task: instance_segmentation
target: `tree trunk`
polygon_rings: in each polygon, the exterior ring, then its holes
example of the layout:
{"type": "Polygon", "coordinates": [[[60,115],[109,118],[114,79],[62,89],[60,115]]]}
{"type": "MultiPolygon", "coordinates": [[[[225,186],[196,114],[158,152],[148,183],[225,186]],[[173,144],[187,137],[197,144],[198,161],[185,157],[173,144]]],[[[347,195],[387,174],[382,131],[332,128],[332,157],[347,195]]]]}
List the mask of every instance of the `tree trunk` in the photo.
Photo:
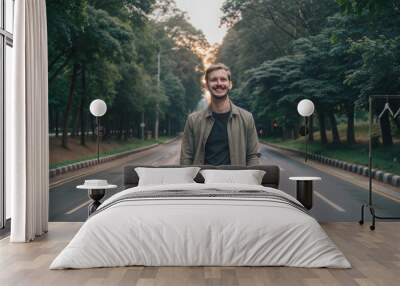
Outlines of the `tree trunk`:
{"type": "Polygon", "coordinates": [[[102,136],[104,141],[108,141],[112,133],[109,132],[111,132],[110,130],[110,126],[108,121],[106,121],[103,125],[103,132],[102,136]]]}
{"type": "Polygon", "coordinates": [[[332,133],[332,137],[333,141],[332,143],[336,145],[340,144],[340,137],[337,126],[337,122],[335,116],[333,112],[329,112],[328,115],[330,121],[332,133]]]}
{"type": "Polygon", "coordinates": [[[172,118],[168,117],[168,136],[171,136],[171,119],[172,118]]]}
{"type": "Polygon", "coordinates": [[[80,133],[81,131],[80,138],[80,145],[86,146],[85,145],[85,120],[84,107],[86,103],[86,87],[85,70],[85,66],[82,66],[82,75],[81,73],[82,79],[81,77],[82,83],[82,90],[80,106],[80,111],[79,109],[80,115],[80,133]]]}
{"type": "Polygon", "coordinates": [[[296,126],[292,126],[294,127],[290,128],[291,130],[291,135],[290,137],[295,140],[300,136],[298,136],[299,132],[299,128],[296,126]]]}
{"type": "Polygon", "coordinates": [[[325,117],[324,112],[321,110],[318,111],[319,127],[320,131],[321,143],[325,145],[326,144],[328,143],[326,132],[325,117]]]}
{"type": "MultiPolygon", "coordinates": [[[[144,140],[145,138],[145,128],[143,127],[141,127],[141,139],[144,140]]],[[[143,123],[144,125],[145,119],[145,115],[143,110],[142,115],[141,123],[143,123]]]]}
{"type": "Polygon", "coordinates": [[[91,135],[92,141],[96,141],[97,138],[95,132],[95,125],[93,116],[91,116],[90,119],[90,125],[92,134],[91,135]]]}
{"type": "Polygon", "coordinates": [[[355,144],[356,142],[355,137],[354,118],[354,114],[355,110],[354,109],[355,107],[353,102],[346,106],[347,124],[347,143],[350,144],[355,144]]]}
{"type": "Polygon", "coordinates": [[[71,53],[70,53],[65,60],[53,74],[49,77],[48,83],[49,87],[51,85],[53,81],[58,75],[67,65],[68,64],[71,57],[71,53]]]}
{"type": "Polygon", "coordinates": [[[382,137],[382,141],[384,146],[391,146],[393,145],[393,141],[391,131],[391,126],[389,118],[389,112],[386,112],[380,119],[380,125],[382,137]]]}
{"type": "Polygon", "coordinates": [[[49,71],[50,71],[54,68],[53,67],[58,61],[61,57],[65,55],[68,50],[68,48],[66,48],[63,50],[53,59],[50,61],[49,59],[48,70],[49,71]]]}
{"type": "Polygon", "coordinates": [[[58,108],[56,108],[55,111],[55,137],[57,137],[58,139],[59,133],[59,115],[58,108]]]}
{"type": "Polygon", "coordinates": [[[49,131],[47,132],[52,133],[53,133],[54,129],[54,108],[50,105],[49,105],[48,110],[49,116],[48,114],[49,121],[48,123],[49,131]]]}
{"type": "Polygon", "coordinates": [[[313,121],[314,117],[312,114],[309,118],[308,123],[308,138],[309,142],[313,142],[314,140],[314,134],[313,130],[314,120],[313,121]]]}
{"type": "Polygon", "coordinates": [[[398,129],[400,129],[400,116],[397,116],[394,121],[398,129]]]}
{"type": "Polygon", "coordinates": [[[119,142],[122,138],[123,134],[123,117],[121,116],[119,121],[118,136],[118,137],[119,142]]]}
{"type": "Polygon", "coordinates": [[[124,141],[128,141],[130,133],[129,126],[130,125],[126,125],[124,129],[125,130],[125,134],[124,141]]]}
{"type": "Polygon", "coordinates": [[[78,109],[74,115],[76,115],[73,118],[73,123],[71,124],[72,128],[70,137],[72,138],[76,136],[77,134],[79,119],[80,114],[79,113],[80,106],[78,106],[78,109]]]}
{"type": "Polygon", "coordinates": [[[68,148],[67,144],[68,130],[68,120],[72,105],[73,100],[73,96],[75,88],[76,76],[78,72],[79,68],[79,64],[75,63],[74,62],[70,83],[69,95],[68,96],[67,105],[64,114],[63,126],[62,143],[62,147],[67,148],[68,148]]]}

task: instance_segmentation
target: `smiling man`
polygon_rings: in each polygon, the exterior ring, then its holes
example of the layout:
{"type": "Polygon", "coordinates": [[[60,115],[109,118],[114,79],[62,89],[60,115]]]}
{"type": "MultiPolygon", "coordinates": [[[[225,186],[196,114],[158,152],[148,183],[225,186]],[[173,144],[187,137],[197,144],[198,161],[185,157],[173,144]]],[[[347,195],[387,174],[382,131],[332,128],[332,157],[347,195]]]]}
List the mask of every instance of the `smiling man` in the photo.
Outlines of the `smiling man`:
{"type": "Polygon", "coordinates": [[[252,114],[245,110],[234,105],[229,97],[229,92],[232,88],[231,74],[229,68],[223,64],[219,63],[210,66],[206,71],[205,76],[206,86],[211,95],[211,101],[207,109],[195,112],[189,115],[186,122],[182,141],[180,161],[181,165],[235,165],[250,166],[259,164],[258,139],[254,121],[252,114]]]}

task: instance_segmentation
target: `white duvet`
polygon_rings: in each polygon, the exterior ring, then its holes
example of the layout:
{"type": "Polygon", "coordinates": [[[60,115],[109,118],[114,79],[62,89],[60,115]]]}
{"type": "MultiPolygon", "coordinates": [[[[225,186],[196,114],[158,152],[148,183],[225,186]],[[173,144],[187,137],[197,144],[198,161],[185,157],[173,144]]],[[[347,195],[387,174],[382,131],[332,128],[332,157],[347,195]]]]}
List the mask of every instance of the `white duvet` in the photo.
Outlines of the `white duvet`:
{"type": "Polygon", "coordinates": [[[330,239],[315,219],[291,205],[255,198],[214,198],[210,197],[158,198],[127,201],[109,205],[112,201],[132,192],[180,190],[203,190],[212,188],[220,191],[259,190],[283,196],[298,203],[294,198],[276,189],[251,185],[225,184],[194,184],[136,187],[121,192],[108,199],[98,209],[105,208],[87,220],[72,240],[51,264],[50,269],[104,267],[135,265],[156,266],[278,266],[351,268],[350,264],[341,252],[330,239]]]}

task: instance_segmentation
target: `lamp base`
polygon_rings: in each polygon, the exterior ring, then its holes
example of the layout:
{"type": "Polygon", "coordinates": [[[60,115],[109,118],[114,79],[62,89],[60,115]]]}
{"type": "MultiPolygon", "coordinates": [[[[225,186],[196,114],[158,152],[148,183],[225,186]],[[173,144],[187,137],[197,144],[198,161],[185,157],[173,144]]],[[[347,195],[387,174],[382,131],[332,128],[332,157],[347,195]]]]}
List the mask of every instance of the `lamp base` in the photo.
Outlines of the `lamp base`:
{"type": "Polygon", "coordinates": [[[88,213],[89,217],[93,212],[95,212],[98,207],[99,207],[101,203],[100,200],[104,197],[105,193],[105,189],[89,189],[88,192],[89,197],[94,201],[89,205],[88,209],[88,213]]]}

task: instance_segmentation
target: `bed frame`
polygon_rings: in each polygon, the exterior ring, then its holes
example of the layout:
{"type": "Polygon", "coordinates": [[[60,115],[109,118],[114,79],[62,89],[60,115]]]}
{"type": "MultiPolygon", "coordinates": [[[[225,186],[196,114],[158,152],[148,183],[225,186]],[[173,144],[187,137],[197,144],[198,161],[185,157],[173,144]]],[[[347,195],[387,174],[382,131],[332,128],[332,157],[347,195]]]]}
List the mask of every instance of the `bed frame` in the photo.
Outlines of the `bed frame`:
{"type": "MultiPolygon", "coordinates": [[[[266,187],[279,188],[279,184],[280,170],[278,166],[272,165],[262,165],[246,167],[244,166],[239,166],[227,165],[223,166],[201,165],[193,165],[201,168],[202,170],[207,169],[233,170],[251,170],[249,169],[258,170],[262,170],[267,171],[262,180],[262,185],[266,187]]],[[[178,168],[184,166],[178,165],[165,165],[161,166],[141,165],[128,165],[124,167],[124,178],[123,183],[125,189],[138,186],[139,177],[134,169],[137,167],[160,168],[178,168]]],[[[198,183],[204,183],[204,179],[200,173],[193,179],[198,183]]]]}

